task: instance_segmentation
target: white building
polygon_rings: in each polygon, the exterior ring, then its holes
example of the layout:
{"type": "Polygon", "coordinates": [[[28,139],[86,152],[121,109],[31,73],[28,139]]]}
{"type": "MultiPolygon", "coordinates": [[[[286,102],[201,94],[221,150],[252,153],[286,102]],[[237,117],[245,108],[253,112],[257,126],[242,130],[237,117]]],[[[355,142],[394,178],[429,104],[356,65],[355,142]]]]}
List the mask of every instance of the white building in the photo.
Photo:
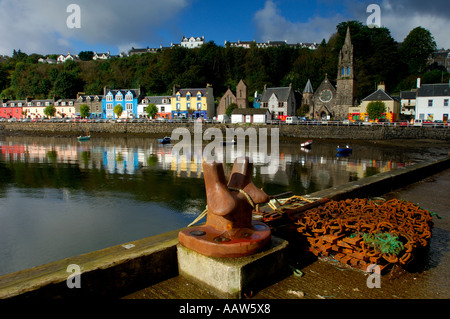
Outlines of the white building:
{"type": "Polygon", "coordinates": [[[183,36],[181,43],[181,46],[187,48],[191,49],[194,48],[198,48],[205,44],[205,38],[204,36],[200,37],[192,37],[188,38],[183,36]]]}
{"type": "Polygon", "coordinates": [[[145,96],[139,104],[138,103],[137,116],[139,118],[147,118],[148,114],[146,110],[149,104],[155,104],[158,110],[156,114],[156,118],[162,118],[171,119],[171,96],[145,96]]]}
{"type": "Polygon", "coordinates": [[[450,83],[446,84],[420,84],[420,79],[418,79],[418,88],[416,100],[416,112],[415,119],[430,122],[439,121],[448,122],[450,111],[450,83]]]}
{"type": "Polygon", "coordinates": [[[416,98],[416,94],[417,94],[416,90],[413,90],[409,91],[401,91],[400,93],[401,109],[401,113],[402,115],[411,116],[415,117],[416,98]]]}
{"type": "Polygon", "coordinates": [[[262,108],[257,109],[251,108],[238,108],[234,109],[231,115],[231,122],[234,123],[266,123],[271,117],[270,112],[268,109],[262,108]]]}

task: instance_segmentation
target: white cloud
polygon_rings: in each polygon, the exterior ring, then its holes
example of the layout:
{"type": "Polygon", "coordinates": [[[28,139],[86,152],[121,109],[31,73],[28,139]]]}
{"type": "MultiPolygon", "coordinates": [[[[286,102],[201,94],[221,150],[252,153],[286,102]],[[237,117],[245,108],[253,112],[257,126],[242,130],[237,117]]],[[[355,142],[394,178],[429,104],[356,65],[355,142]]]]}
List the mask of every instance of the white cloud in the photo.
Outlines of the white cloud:
{"type": "Polygon", "coordinates": [[[263,9],[256,12],[253,19],[256,25],[259,41],[266,41],[270,40],[274,41],[279,40],[285,40],[289,43],[308,42],[321,42],[323,38],[327,41],[332,34],[336,32],[336,25],[346,19],[340,14],[338,13],[331,17],[327,17],[313,16],[306,21],[302,22],[292,22],[283,17],[280,11],[272,0],[267,0],[263,9]]]}
{"type": "Polygon", "coordinates": [[[381,5],[381,21],[382,25],[387,27],[396,41],[402,42],[412,29],[420,26],[429,30],[433,35],[438,47],[450,48],[450,38],[448,35],[448,31],[450,20],[449,15],[442,15],[443,11],[448,11],[448,3],[442,3],[442,11],[436,10],[434,5],[428,6],[428,11],[426,7],[422,7],[423,2],[415,4],[414,2],[408,2],[407,5],[401,5],[401,2],[395,4],[389,0],[384,0],[381,5]]]}
{"type": "MultiPolygon", "coordinates": [[[[381,25],[389,29],[394,39],[398,42],[403,42],[404,38],[408,35],[411,30],[419,26],[426,28],[433,34],[438,47],[450,48],[450,38],[447,31],[450,23],[450,6],[448,6],[448,0],[430,0],[426,1],[420,0],[383,0],[379,3],[381,11],[381,25]]],[[[352,4],[355,0],[350,0],[346,3],[348,8],[353,14],[355,19],[365,23],[369,14],[364,11],[367,5],[373,2],[372,0],[365,1],[364,3],[356,3],[352,4]]]]}
{"type": "Polygon", "coordinates": [[[147,45],[152,41],[159,41],[158,29],[166,24],[183,9],[187,6],[187,0],[130,0],[126,1],[120,0],[30,0],[0,0],[0,54],[12,55],[13,49],[19,49],[29,54],[34,52],[43,54],[54,53],[64,53],[76,49],[76,43],[86,43],[90,45],[101,45],[116,48],[126,46],[130,43],[139,43],[147,45]],[[79,5],[81,10],[81,28],[68,29],[66,22],[71,13],[66,11],[67,6],[72,3],[79,5]]]}

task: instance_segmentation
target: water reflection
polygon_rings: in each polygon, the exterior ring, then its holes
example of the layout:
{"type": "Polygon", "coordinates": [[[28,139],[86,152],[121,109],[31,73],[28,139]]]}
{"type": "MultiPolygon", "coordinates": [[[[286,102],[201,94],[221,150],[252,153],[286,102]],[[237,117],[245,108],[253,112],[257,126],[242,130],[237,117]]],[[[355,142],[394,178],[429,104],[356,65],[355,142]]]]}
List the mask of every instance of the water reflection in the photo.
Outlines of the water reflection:
{"type": "MultiPolygon", "coordinates": [[[[206,203],[201,164],[195,152],[179,157],[173,157],[171,144],[161,145],[153,138],[94,138],[86,142],[80,142],[72,138],[22,137],[0,137],[0,275],[52,261],[185,227],[204,209],[206,203]]],[[[363,143],[353,146],[353,153],[347,157],[336,157],[336,142],[317,141],[308,153],[300,149],[298,142],[284,142],[280,144],[278,168],[273,174],[261,174],[267,154],[255,152],[253,180],[270,195],[290,191],[300,195],[335,186],[375,174],[411,164],[417,160],[415,152],[398,152],[397,148],[367,146],[363,143]]],[[[224,166],[226,175],[230,173],[233,160],[227,160],[224,166]]],[[[232,151],[217,156],[229,156],[233,159],[241,154],[232,151]]]]}

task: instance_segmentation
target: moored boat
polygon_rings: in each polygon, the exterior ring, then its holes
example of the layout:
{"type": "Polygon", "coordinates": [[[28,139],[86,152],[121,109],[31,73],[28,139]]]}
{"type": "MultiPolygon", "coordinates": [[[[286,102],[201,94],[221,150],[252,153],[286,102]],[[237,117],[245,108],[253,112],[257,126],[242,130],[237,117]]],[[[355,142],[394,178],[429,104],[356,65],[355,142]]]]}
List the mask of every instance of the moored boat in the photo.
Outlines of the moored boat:
{"type": "Polygon", "coordinates": [[[162,139],[158,139],[158,142],[162,144],[167,144],[171,142],[171,138],[166,136],[167,137],[165,137],[162,139]]]}
{"type": "Polygon", "coordinates": [[[312,140],[308,140],[308,141],[302,143],[299,145],[303,148],[310,148],[313,142],[312,140]]]}
{"type": "Polygon", "coordinates": [[[90,136],[81,136],[77,137],[78,141],[85,141],[90,140],[90,136]]]}

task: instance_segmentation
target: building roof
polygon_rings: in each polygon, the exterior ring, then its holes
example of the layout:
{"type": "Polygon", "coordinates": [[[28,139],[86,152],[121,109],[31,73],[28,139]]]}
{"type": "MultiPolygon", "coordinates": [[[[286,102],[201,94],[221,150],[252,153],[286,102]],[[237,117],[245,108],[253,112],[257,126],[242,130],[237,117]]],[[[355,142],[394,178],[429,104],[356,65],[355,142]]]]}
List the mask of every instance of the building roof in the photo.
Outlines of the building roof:
{"type": "Polygon", "coordinates": [[[440,96],[450,96],[450,82],[449,84],[443,83],[445,84],[422,84],[417,93],[417,97],[440,96]]]}
{"type": "Polygon", "coordinates": [[[181,97],[185,97],[188,92],[192,94],[190,95],[196,95],[199,91],[204,96],[206,96],[208,91],[207,88],[188,88],[186,89],[180,89],[176,91],[176,95],[178,93],[180,93],[181,97]]]}
{"type": "Polygon", "coordinates": [[[415,91],[401,91],[400,94],[400,98],[402,99],[406,99],[410,100],[411,99],[416,99],[416,96],[417,92],[415,91]]]}
{"type": "Polygon", "coordinates": [[[308,80],[308,81],[304,89],[303,93],[314,93],[314,91],[311,83],[309,79],[308,80]]]}
{"type": "Polygon", "coordinates": [[[278,100],[281,101],[287,101],[289,97],[290,93],[292,89],[291,87],[278,87],[276,88],[266,88],[263,93],[262,96],[261,101],[264,102],[268,102],[270,98],[273,94],[275,94],[278,100]]]}
{"type": "Polygon", "coordinates": [[[378,90],[374,92],[362,100],[363,101],[386,101],[395,100],[391,95],[382,89],[378,89],[378,90]]]}
{"type": "Polygon", "coordinates": [[[270,111],[266,108],[236,108],[232,111],[232,114],[251,115],[260,114],[265,114],[270,111]]]}
{"type": "Polygon", "coordinates": [[[107,89],[106,92],[106,94],[110,93],[115,96],[120,92],[124,96],[129,92],[131,92],[133,95],[133,97],[139,97],[140,95],[140,90],[138,89],[107,89]]]}
{"type": "MultiPolygon", "coordinates": [[[[145,98],[143,99],[147,99],[149,104],[162,104],[164,99],[169,99],[170,102],[171,96],[145,96],[145,98]]],[[[170,103],[171,102],[167,103],[170,104],[170,103]]]]}

